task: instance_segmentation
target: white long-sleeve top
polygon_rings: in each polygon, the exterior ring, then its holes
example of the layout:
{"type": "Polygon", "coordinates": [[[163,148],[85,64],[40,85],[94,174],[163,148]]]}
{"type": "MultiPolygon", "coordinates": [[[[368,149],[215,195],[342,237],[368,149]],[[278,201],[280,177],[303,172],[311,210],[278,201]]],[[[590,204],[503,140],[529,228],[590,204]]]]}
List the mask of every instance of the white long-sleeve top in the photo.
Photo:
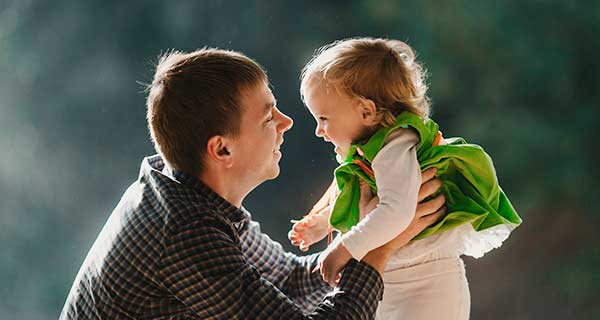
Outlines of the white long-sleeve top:
{"type": "Polygon", "coordinates": [[[389,135],[383,147],[373,159],[372,165],[378,192],[379,202],[375,209],[350,230],[342,236],[342,242],[355,259],[360,260],[370,251],[390,241],[407,228],[414,216],[417,203],[417,198],[421,180],[420,169],[416,153],[416,145],[420,142],[417,133],[412,129],[397,129],[389,135]]]}
{"type": "MultiPolygon", "coordinates": [[[[382,149],[378,153],[372,162],[372,166],[378,191],[379,203],[373,211],[367,215],[349,231],[341,236],[341,241],[355,259],[360,260],[370,251],[387,243],[406,229],[414,217],[421,180],[421,170],[417,159],[416,148],[420,141],[417,132],[410,128],[404,129],[394,130],[387,138],[382,149]]],[[[475,231],[471,225],[467,223],[442,233],[429,236],[423,239],[413,241],[396,251],[389,260],[386,270],[414,265],[438,259],[459,256],[463,254],[479,258],[489,251],[500,246],[509,235],[514,227],[507,225],[499,225],[479,232],[475,231]]]]}

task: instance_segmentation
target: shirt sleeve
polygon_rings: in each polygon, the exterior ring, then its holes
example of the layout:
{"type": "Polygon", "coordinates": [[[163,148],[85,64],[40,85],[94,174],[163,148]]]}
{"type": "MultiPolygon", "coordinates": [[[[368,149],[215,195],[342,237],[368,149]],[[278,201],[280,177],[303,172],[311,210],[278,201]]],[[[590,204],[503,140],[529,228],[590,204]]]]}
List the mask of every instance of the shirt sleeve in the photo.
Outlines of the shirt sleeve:
{"type": "Polygon", "coordinates": [[[222,223],[208,223],[204,220],[187,224],[172,234],[165,246],[165,253],[162,259],[161,277],[167,290],[189,310],[201,318],[238,319],[373,319],[378,302],[381,298],[383,291],[382,279],[374,269],[363,262],[351,261],[344,272],[338,290],[324,299],[311,314],[306,314],[272,283],[261,275],[257,268],[250,264],[243,254],[240,241],[229,225],[222,223]]]}
{"type": "Polygon", "coordinates": [[[259,222],[254,221],[250,221],[248,228],[240,237],[242,244],[242,250],[247,262],[257,269],[261,276],[273,284],[297,304],[304,311],[312,311],[315,307],[331,289],[318,272],[311,272],[317,265],[319,253],[301,257],[291,253],[285,252],[280,244],[261,231],[259,222]]]}
{"type": "Polygon", "coordinates": [[[400,129],[392,133],[396,136],[380,150],[373,161],[372,166],[378,191],[379,202],[375,209],[364,218],[348,232],[342,235],[342,243],[355,259],[360,260],[370,251],[387,243],[406,229],[412,220],[416,209],[418,193],[421,182],[420,166],[417,160],[416,145],[419,141],[417,134],[411,129],[400,129]]]}

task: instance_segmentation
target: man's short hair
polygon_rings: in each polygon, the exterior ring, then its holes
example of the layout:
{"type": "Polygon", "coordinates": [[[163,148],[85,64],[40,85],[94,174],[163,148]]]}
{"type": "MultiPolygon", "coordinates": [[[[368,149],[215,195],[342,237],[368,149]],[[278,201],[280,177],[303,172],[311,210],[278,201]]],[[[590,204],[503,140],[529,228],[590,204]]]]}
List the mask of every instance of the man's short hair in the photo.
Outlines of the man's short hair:
{"type": "Polygon", "coordinates": [[[268,81],[266,73],[258,63],[238,52],[209,48],[204,48],[190,53],[171,51],[164,54],[160,57],[147,99],[147,117],[150,134],[156,150],[172,168],[196,176],[201,174],[208,140],[215,135],[238,136],[242,111],[240,98],[243,90],[251,89],[261,83],[268,81]]]}

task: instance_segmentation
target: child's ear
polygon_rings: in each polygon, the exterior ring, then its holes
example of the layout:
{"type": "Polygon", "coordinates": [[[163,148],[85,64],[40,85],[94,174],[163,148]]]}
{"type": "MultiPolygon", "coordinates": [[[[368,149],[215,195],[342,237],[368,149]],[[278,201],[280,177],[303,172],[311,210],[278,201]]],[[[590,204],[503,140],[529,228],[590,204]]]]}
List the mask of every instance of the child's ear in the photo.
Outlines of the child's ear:
{"type": "Polygon", "coordinates": [[[375,103],[370,99],[360,99],[359,106],[362,117],[362,118],[365,122],[365,124],[370,126],[371,125],[375,124],[375,122],[377,110],[375,103]]]}

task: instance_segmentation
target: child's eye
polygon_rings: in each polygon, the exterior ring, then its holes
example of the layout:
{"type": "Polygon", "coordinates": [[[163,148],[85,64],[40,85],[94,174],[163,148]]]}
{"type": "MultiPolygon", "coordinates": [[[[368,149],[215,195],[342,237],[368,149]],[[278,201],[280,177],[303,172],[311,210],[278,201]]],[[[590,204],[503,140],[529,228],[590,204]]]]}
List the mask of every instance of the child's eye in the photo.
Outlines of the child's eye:
{"type": "Polygon", "coordinates": [[[327,121],[327,118],[322,116],[318,118],[320,119],[319,120],[323,121],[327,121]]]}

